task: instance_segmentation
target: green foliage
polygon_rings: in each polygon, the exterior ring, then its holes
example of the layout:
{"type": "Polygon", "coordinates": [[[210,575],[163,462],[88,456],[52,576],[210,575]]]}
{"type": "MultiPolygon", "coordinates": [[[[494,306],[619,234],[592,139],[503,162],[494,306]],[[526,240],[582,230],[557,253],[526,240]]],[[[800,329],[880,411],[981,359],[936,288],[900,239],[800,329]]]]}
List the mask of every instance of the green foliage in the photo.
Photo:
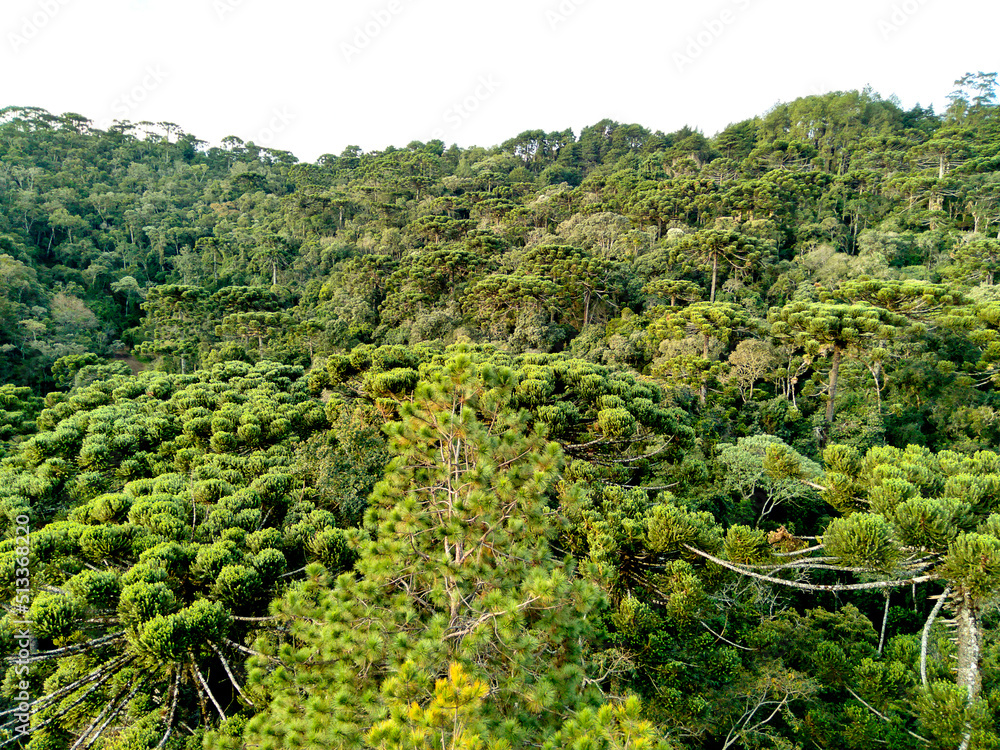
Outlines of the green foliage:
{"type": "Polygon", "coordinates": [[[895,507],[895,524],[899,530],[900,538],[905,544],[930,550],[936,552],[945,552],[963,528],[969,528],[971,518],[970,507],[954,498],[931,500],[919,497],[902,502],[895,507]]]}
{"type": "MultiPolygon", "coordinates": [[[[292,475],[295,448],[326,423],[321,406],[307,395],[302,369],[266,362],[253,366],[234,362],[192,375],[145,374],[76,386],[68,399],[50,401],[51,425],[21,445],[6,469],[12,481],[3,483],[2,497],[10,511],[10,538],[4,551],[11,565],[7,595],[15,602],[18,559],[13,529],[30,517],[30,629],[42,649],[68,648],[43,659],[43,674],[66,674],[66,684],[106,665],[105,684],[82,704],[91,713],[50,711],[61,737],[80,734],[98,713],[124,699],[118,683],[137,689],[119,741],[125,746],[163,736],[165,726],[144,719],[175,704],[203,726],[212,720],[199,709],[220,686],[202,682],[198,675],[228,670],[236,681],[246,681],[241,643],[259,628],[266,628],[269,600],[293,579],[282,547],[284,527],[298,480],[292,475]],[[205,437],[218,427],[261,424],[260,435],[249,445],[236,446],[236,452],[217,452],[205,437]],[[142,664],[142,679],[133,679],[135,665],[142,664]],[[75,507],[67,507],[71,491],[77,498],[75,507]],[[134,468],[127,473],[119,469],[131,460],[134,468]]],[[[317,516],[311,535],[333,530],[331,514],[317,516]]],[[[307,550],[304,543],[288,551],[300,560],[307,550]]]]}
{"type": "Polygon", "coordinates": [[[959,535],[950,545],[942,572],[948,579],[960,586],[976,599],[983,599],[994,595],[1000,573],[1000,538],[992,535],[972,532],[959,535]]]}
{"type": "Polygon", "coordinates": [[[734,525],[727,530],[724,546],[724,551],[726,559],[737,564],[754,565],[765,563],[769,561],[771,550],[765,532],[742,525],[734,525]]]}
{"type": "Polygon", "coordinates": [[[691,556],[687,546],[710,552],[718,551],[722,545],[721,534],[712,515],[706,512],[693,512],[670,503],[664,503],[653,508],[649,522],[649,542],[652,549],[664,553],[691,556]]]}
{"type": "MultiPolygon", "coordinates": [[[[464,670],[485,682],[470,681],[470,701],[480,694],[474,685],[493,681],[487,716],[508,723],[514,739],[549,725],[548,707],[573,705],[588,695],[578,666],[581,646],[591,630],[585,619],[600,598],[591,585],[572,577],[572,567],[552,555],[548,543],[556,531],[546,518],[544,498],[562,461],[558,447],[526,431],[524,415],[499,411],[512,386],[508,375],[491,367],[475,368],[467,356],[458,355],[417,386],[413,400],[400,405],[401,421],[386,426],[393,457],[373,495],[365,522],[375,538],[362,544],[353,575],[344,575],[313,605],[293,591],[282,604],[302,653],[323,652],[332,657],[312,668],[305,664],[290,674],[273,674],[265,683],[275,697],[270,709],[247,727],[251,737],[307,736],[317,710],[333,702],[343,706],[335,732],[359,734],[368,716],[393,715],[374,724],[367,737],[378,746],[394,746],[415,731],[441,731],[426,674],[444,659],[457,663],[449,682],[439,681],[437,699],[465,691],[464,670]],[[279,688],[288,679],[291,685],[317,685],[322,697],[289,713],[279,688]],[[364,664],[403,664],[396,676],[385,680],[364,664]],[[379,620],[358,615],[367,608],[385,613],[379,620]],[[301,628],[316,616],[322,616],[322,626],[301,628]],[[293,613],[313,611],[320,609],[302,622],[293,613]],[[527,706],[529,720],[517,706],[527,706]],[[279,729],[272,717],[283,716],[279,729]],[[350,684],[351,696],[341,693],[350,684]]],[[[311,548],[332,570],[342,569],[346,562],[344,536],[326,531],[312,539],[311,548]]],[[[464,743],[477,732],[457,732],[464,743]]]]}
{"type": "Polygon", "coordinates": [[[609,748],[628,747],[638,750],[673,750],[676,746],[658,733],[653,723],[642,718],[641,703],[632,695],[621,703],[608,703],[596,709],[585,709],[567,721],[557,734],[543,745],[544,750],[555,750],[559,748],[578,750],[595,747],[609,748]]]}
{"type": "MultiPolygon", "coordinates": [[[[736,444],[719,444],[718,459],[722,475],[722,485],[742,502],[758,509],[755,514],[757,523],[777,511],[785,518],[795,518],[814,510],[818,499],[818,492],[802,480],[815,482],[821,473],[820,467],[791,448],[780,439],[769,435],[758,435],[739,439],[736,444]]],[[[790,525],[798,525],[792,520],[790,525]]]]}
{"type": "MultiPolygon", "coordinates": [[[[0,198],[0,581],[12,616],[27,606],[43,651],[27,678],[38,695],[83,682],[39,705],[30,747],[255,747],[716,747],[912,747],[918,732],[934,747],[995,747],[995,621],[989,609],[1000,573],[998,335],[995,75],[981,72],[958,79],[947,114],[903,109],[868,90],[802,97],[708,138],[688,127],[669,134],[605,120],[578,133],[528,131],[494,148],[448,148],[436,141],[363,154],[356,146],[312,164],[232,138],[211,149],[170,123],[91,128],[81,116],[11,106],[0,119],[0,153],[8,183],[0,198]],[[929,632],[929,688],[919,688],[919,632],[937,592],[947,587],[946,613],[929,632]],[[900,588],[854,594],[861,611],[809,586],[847,587],[874,582],[900,588]],[[122,705],[102,737],[82,736],[97,715],[122,705]],[[801,586],[791,593],[724,568],[724,564],[801,586]],[[953,655],[962,667],[952,689],[943,684],[953,655]],[[886,611],[888,639],[878,654],[876,627],[886,611]],[[26,517],[31,531],[31,554],[18,550],[26,517]],[[25,564],[31,570],[30,598],[16,581],[25,564]]],[[[0,639],[13,647],[9,620],[0,639]]]]}
{"type": "Polygon", "coordinates": [[[918,693],[916,709],[921,731],[932,743],[931,747],[942,748],[958,747],[969,732],[975,737],[970,747],[995,747],[995,736],[990,738],[992,725],[986,706],[980,701],[970,702],[966,692],[953,684],[936,680],[918,693]]]}
{"type": "Polygon", "coordinates": [[[73,600],[65,596],[44,592],[35,597],[31,605],[28,615],[32,624],[32,631],[39,639],[57,640],[69,635],[76,627],[76,622],[80,613],[79,608],[73,600]]]}
{"type": "Polygon", "coordinates": [[[836,519],[829,525],[823,537],[823,543],[827,552],[847,566],[861,568],[870,568],[875,571],[888,573],[893,571],[902,554],[894,540],[889,525],[882,516],[864,513],[856,513],[846,518],[836,519]]]}

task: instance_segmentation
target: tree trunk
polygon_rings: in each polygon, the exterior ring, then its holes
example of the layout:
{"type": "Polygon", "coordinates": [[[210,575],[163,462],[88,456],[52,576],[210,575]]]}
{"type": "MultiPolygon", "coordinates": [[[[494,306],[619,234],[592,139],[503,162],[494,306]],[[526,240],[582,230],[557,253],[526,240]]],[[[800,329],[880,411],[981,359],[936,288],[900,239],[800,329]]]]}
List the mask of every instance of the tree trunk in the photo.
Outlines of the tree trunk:
{"type": "Polygon", "coordinates": [[[957,630],[956,636],[957,656],[957,685],[967,690],[970,702],[977,699],[981,691],[982,683],[980,671],[981,647],[981,634],[980,615],[978,603],[962,587],[956,590],[954,599],[956,611],[955,621],[957,630]]]}
{"type": "MultiPolygon", "coordinates": [[[[703,407],[707,402],[707,380],[703,379],[699,391],[699,402],[703,407]]],[[[710,346],[710,336],[705,333],[703,337],[702,358],[708,361],[710,346]]]]}
{"type": "Polygon", "coordinates": [[[881,409],[882,405],[881,396],[882,384],[879,379],[882,370],[880,361],[869,365],[870,372],[872,373],[874,381],[874,387],[877,403],[877,413],[881,418],[881,409]]]}
{"type": "Polygon", "coordinates": [[[877,656],[881,657],[885,643],[885,639],[886,633],[888,616],[890,607],[891,593],[887,591],[885,594],[885,599],[884,610],[879,643],[877,652],[877,656]]]}
{"type": "Polygon", "coordinates": [[[718,260],[718,256],[716,253],[713,257],[712,278],[710,298],[711,303],[715,303],[717,280],[718,260]]]}
{"type": "Polygon", "coordinates": [[[833,353],[829,384],[829,398],[826,413],[826,423],[832,423],[835,412],[835,399],[837,388],[840,362],[842,353],[839,346],[835,346],[833,353]]]}

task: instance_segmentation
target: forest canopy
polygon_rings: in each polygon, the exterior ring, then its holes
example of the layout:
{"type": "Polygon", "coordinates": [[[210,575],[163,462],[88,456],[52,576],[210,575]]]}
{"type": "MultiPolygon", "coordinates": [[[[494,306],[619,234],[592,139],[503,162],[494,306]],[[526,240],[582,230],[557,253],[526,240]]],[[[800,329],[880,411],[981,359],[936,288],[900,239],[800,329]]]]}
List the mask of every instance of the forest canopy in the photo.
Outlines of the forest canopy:
{"type": "Polygon", "coordinates": [[[232,137],[213,147],[173,123],[119,122],[103,131],[82,115],[22,107],[0,109],[0,529],[0,652],[8,656],[0,697],[0,743],[34,750],[544,748],[1000,748],[1000,120],[994,72],[960,77],[942,114],[864,90],[803,97],[707,136],[688,126],[670,134],[605,119],[578,132],[529,130],[489,149],[423,141],[366,153],[353,146],[312,163],[232,137]]]}

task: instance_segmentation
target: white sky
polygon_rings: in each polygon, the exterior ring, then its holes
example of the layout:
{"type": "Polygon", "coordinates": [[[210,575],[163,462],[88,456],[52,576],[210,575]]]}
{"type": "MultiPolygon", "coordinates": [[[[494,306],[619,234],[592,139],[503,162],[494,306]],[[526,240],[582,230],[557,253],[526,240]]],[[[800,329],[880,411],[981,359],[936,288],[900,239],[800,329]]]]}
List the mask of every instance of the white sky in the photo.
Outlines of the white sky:
{"type": "Polygon", "coordinates": [[[895,94],[906,109],[919,102],[942,111],[954,80],[966,72],[998,70],[995,34],[1000,7],[990,0],[717,0],[701,3],[670,0],[393,0],[75,0],[0,0],[0,105],[40,106],[54,113],[77,112],[104,126],[114,119],[169,121],[214,145],[230,134],[270,147],[288,150],[307,162],[355,143],[367,151],[437,137],[462,145],[495,145],[527,129],[579,130],[606,117],[668,132],[688,124],[711,136],[729,124],[762,113],[777,102],[826,91],[871,88],[886,97],[895,94]]]}

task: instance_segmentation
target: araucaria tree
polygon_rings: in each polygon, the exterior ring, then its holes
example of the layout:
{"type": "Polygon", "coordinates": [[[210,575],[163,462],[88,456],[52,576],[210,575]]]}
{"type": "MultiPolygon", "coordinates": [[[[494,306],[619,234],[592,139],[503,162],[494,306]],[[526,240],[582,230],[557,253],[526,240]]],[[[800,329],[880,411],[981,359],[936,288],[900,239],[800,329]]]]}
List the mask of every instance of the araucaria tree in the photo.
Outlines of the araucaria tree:
{"type": "MultiPolygon", "coordinates": [[[[946,450],[936,454],[918,446],[872,448],[864,455],[850,446],[831,445],[824,451],[825,475],[817,482],[802,480],[821,491],[825,500],[843,514],[831,521],[815,545],[776,556],[769,551],[752,559],[733,555],[728,548],[746,548],[748,540],[764,537],[764,532],[741,527],[742,545],[727,543],[727,560],[690,547],[691,551],[751,578],[809,591],[851,591],[892,588],[935,582],[944,588],[923,629],[920,653],[920,673],[926,705],[944,714],[954,710],[933,706],[956,694],[961,716],[974,717],[982,694],[982,675],[986,605],[995,599],[1000,577],[1000,515],[994,512],[1000,499],[1000,454],[983,450],[969,457],[946,450]],[[928,679],[928,642],[933,623],[946,603],[953,611],[954,684],[928,679]],[[787,574],[801,574],[812,569],[860,574],[869,580],[858,583],[815,584],[787,574]]],[[[764,465],[774,478],[805,477],[800,457],[785,446],[769,445],[764,465]]],[[[964,730],[963,748],[969,747],[971,726],[964,730]]],[[[933,725],[925,709],[922,723],[933,725]]],[[[934,671],[947,674],[947,666],[934,671]]]]}
{"type": "Polygon", "coordinates": [[[840,366],[843,357],[861,357],[872,348],[874,342],[891,340],[909,325],[906,317],[883,308],[865,304],[840,304],[793,302],[781,308],[772,308],[768,315],[772,336],[780,342],[790,344],[804,351],[811,358],[830,355],[830,367],[827,394],[826,422],[831,423],[834,418],[840,366]]]}

